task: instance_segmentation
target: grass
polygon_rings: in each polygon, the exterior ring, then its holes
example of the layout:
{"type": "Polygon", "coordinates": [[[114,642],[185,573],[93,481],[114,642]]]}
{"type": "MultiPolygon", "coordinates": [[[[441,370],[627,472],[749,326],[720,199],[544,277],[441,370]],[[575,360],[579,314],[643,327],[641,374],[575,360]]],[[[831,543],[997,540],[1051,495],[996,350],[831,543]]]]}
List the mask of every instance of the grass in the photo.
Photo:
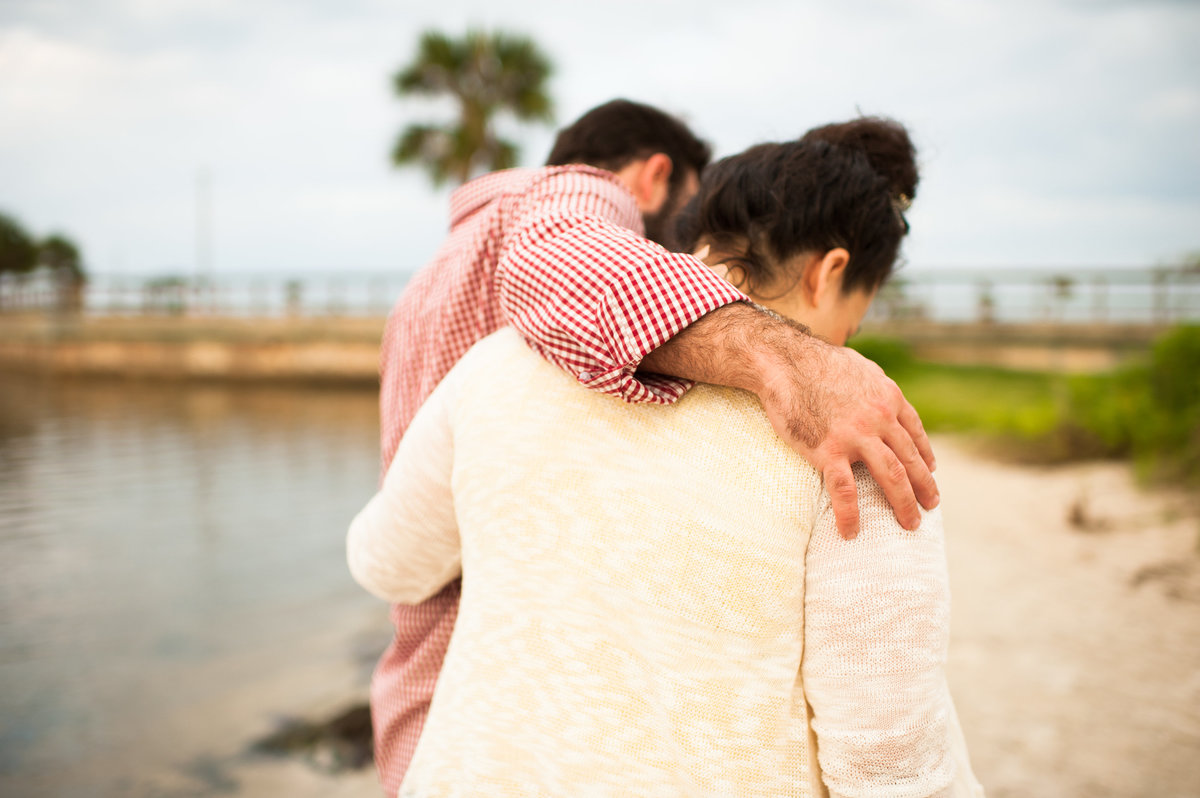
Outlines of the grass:
{"type": "Polygon", "coordinates": [[[978,367],[915,364],[910,368],[895,374],[894,378],[920,413],[928,430],[940,432],[977,432],[1032,439],[1048,432],[1056,425],[1059,415],[1057,396],[1062,388],[1051,375],[978,367]]]}
{"type": "Polygon", "coordinates": [[[916,360],[906,345],[893,340],[868,338],[853,341],[851,345],[863,354],[880,364],[899,385],[919,412],[926,427],[931,432],[968,433],[1033,440],[1051,431],[1058,423],[1065,380],[1053,374],[1018,371],[990,367],[935,364],[916,360]]]}
{"type": "Polygon", "coordinates": [[[853,343],[854,347],[879,364],[896,380],[931,432],[969,433],[985,441],[993,451],[1027,462],[1063,462],[1101,457],[1131,458],[1143,476],[1167,477],[1200,488],[1200,326],[1180,326],[1159,340],[1145,363],[1106,374],[1081,376],[926,363],[915,359],[903,343],[885,339],[864,339],[853,343]]]}

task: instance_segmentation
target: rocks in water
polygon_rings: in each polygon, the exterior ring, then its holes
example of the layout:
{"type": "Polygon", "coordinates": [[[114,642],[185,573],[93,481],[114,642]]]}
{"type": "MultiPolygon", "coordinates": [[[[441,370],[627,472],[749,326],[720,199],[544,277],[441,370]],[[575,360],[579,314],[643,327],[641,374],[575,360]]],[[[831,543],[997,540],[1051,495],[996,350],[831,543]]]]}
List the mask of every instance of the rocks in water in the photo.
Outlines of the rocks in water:
{"type": "Polygon", "coordinates": [[[325,720],[311,721],[300,719],[286,719],[276,731],[252,743],[251,751],[277,756],[302,756],[319,769],[331,773],[352,769],[360,769],[371,763],[373,756],[373,740],[369,705],[356,704],[325,720]]]}

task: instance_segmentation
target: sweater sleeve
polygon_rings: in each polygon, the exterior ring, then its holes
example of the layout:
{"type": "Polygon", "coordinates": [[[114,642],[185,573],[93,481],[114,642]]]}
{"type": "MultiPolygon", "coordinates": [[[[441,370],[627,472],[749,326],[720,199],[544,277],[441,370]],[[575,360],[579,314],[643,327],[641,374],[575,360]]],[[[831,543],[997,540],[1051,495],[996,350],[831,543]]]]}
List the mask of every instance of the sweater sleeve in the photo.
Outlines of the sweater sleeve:
{"type": "Polygon", "coordinates": [[[394,603],[417,604],[432,596],[461,572],[461,548],[451,488],[454,447],[451,416],[465,364],[452,370],[422,406],[405,433],[383,481],[382,487],[350,524],[347,539],[347,560],[354,579],[368,592],[394,603]]]}
{"type": "Polygon", "coordinates": [[[945,678],[949,628],[949,593],[940,510],[924,513],[920,528],[913,532],[904,531],[895,520],[884,494],[860,463],[854,467],[861,512],[861,533],[851,542],[841,539],[826,495],[806,556],[804,687],[812,710],[821,771],[832,797],[913,798],[971,795],[954,786],[970,780],[956,778],[956,721],[945,678]]]}
{"type": "Polygon", "coordinates": [[[513,230],[505,237],[496,276],[501,306],[506,318],[541,356],[576,377],[585,387],[636,402],[672,403],[692,385],[689,381],[668,376],[636,374],[638,364],[649,353],[707,312],[746,297],[691,256],[670,252],[640,236],[642,222],[633,199],[620,183],[598,172],[572,170],[552,174],[526,198],[513,230]]]}

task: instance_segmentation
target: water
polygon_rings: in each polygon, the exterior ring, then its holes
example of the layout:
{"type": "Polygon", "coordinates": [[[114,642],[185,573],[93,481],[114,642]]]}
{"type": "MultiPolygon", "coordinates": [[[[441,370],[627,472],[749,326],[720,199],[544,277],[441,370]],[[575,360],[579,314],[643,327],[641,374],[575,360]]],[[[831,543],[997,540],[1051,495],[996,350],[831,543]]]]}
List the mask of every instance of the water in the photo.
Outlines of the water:
{"type": "Polygon", "coordinates": [[[352,583],[344,563],[344,534],[350,519],[377,486],[377,397],[370,391],[165,385],[113,382],[57,382],[0,373],[0,758],[0,795],[155,795],[207,793],[180,791],[205,761],[237,752],[278,718],[365,687],[369,665],[387,640],[386,609],[352,583]]]}

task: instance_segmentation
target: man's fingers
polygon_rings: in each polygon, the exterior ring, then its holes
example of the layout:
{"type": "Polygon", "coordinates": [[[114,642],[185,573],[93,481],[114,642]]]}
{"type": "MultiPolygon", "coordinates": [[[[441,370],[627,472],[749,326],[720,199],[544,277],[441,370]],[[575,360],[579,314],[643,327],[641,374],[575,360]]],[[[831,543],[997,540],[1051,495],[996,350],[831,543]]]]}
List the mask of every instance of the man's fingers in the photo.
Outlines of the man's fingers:
{"type": "Polygon", "coordinates": [[[925,460],[918,450],[917,446],[903,427],[896,425],[891,432],[884,437],[884,441],[904,466],[908,480],[918,502],[927,509],[932,509],[938,505],[940,497],[936,482],[925,460]]]}
{"type": "Polygon", "coordinates": [[[826,466],[823,472],[826,489],[830,496],[833,510],[839,533],[844,539],[851,540],[858,534],[859,514],[857,489],[849,461],[844,459],[826,466]]]}
{"type": "MultiPolygon", "coordinates": [[[[918,450],[927,467],[931,472],[936,470],[936,460],[931,445],[920,418],[914,407],[906,401],[897,418],[908,434],[918,450]]],[[[931,505],[921,502],[928,509],[932,509],[931,505]]]]}
{"type": "Polygon", "coordinates": [[[877,441],[863,452],[863,462],[882,489],[899,523],[907,530],[916,529],[920,523],[920,515],[913,488],[909,481],[907,469],[890,447],[881,440],[877,441]]]}

